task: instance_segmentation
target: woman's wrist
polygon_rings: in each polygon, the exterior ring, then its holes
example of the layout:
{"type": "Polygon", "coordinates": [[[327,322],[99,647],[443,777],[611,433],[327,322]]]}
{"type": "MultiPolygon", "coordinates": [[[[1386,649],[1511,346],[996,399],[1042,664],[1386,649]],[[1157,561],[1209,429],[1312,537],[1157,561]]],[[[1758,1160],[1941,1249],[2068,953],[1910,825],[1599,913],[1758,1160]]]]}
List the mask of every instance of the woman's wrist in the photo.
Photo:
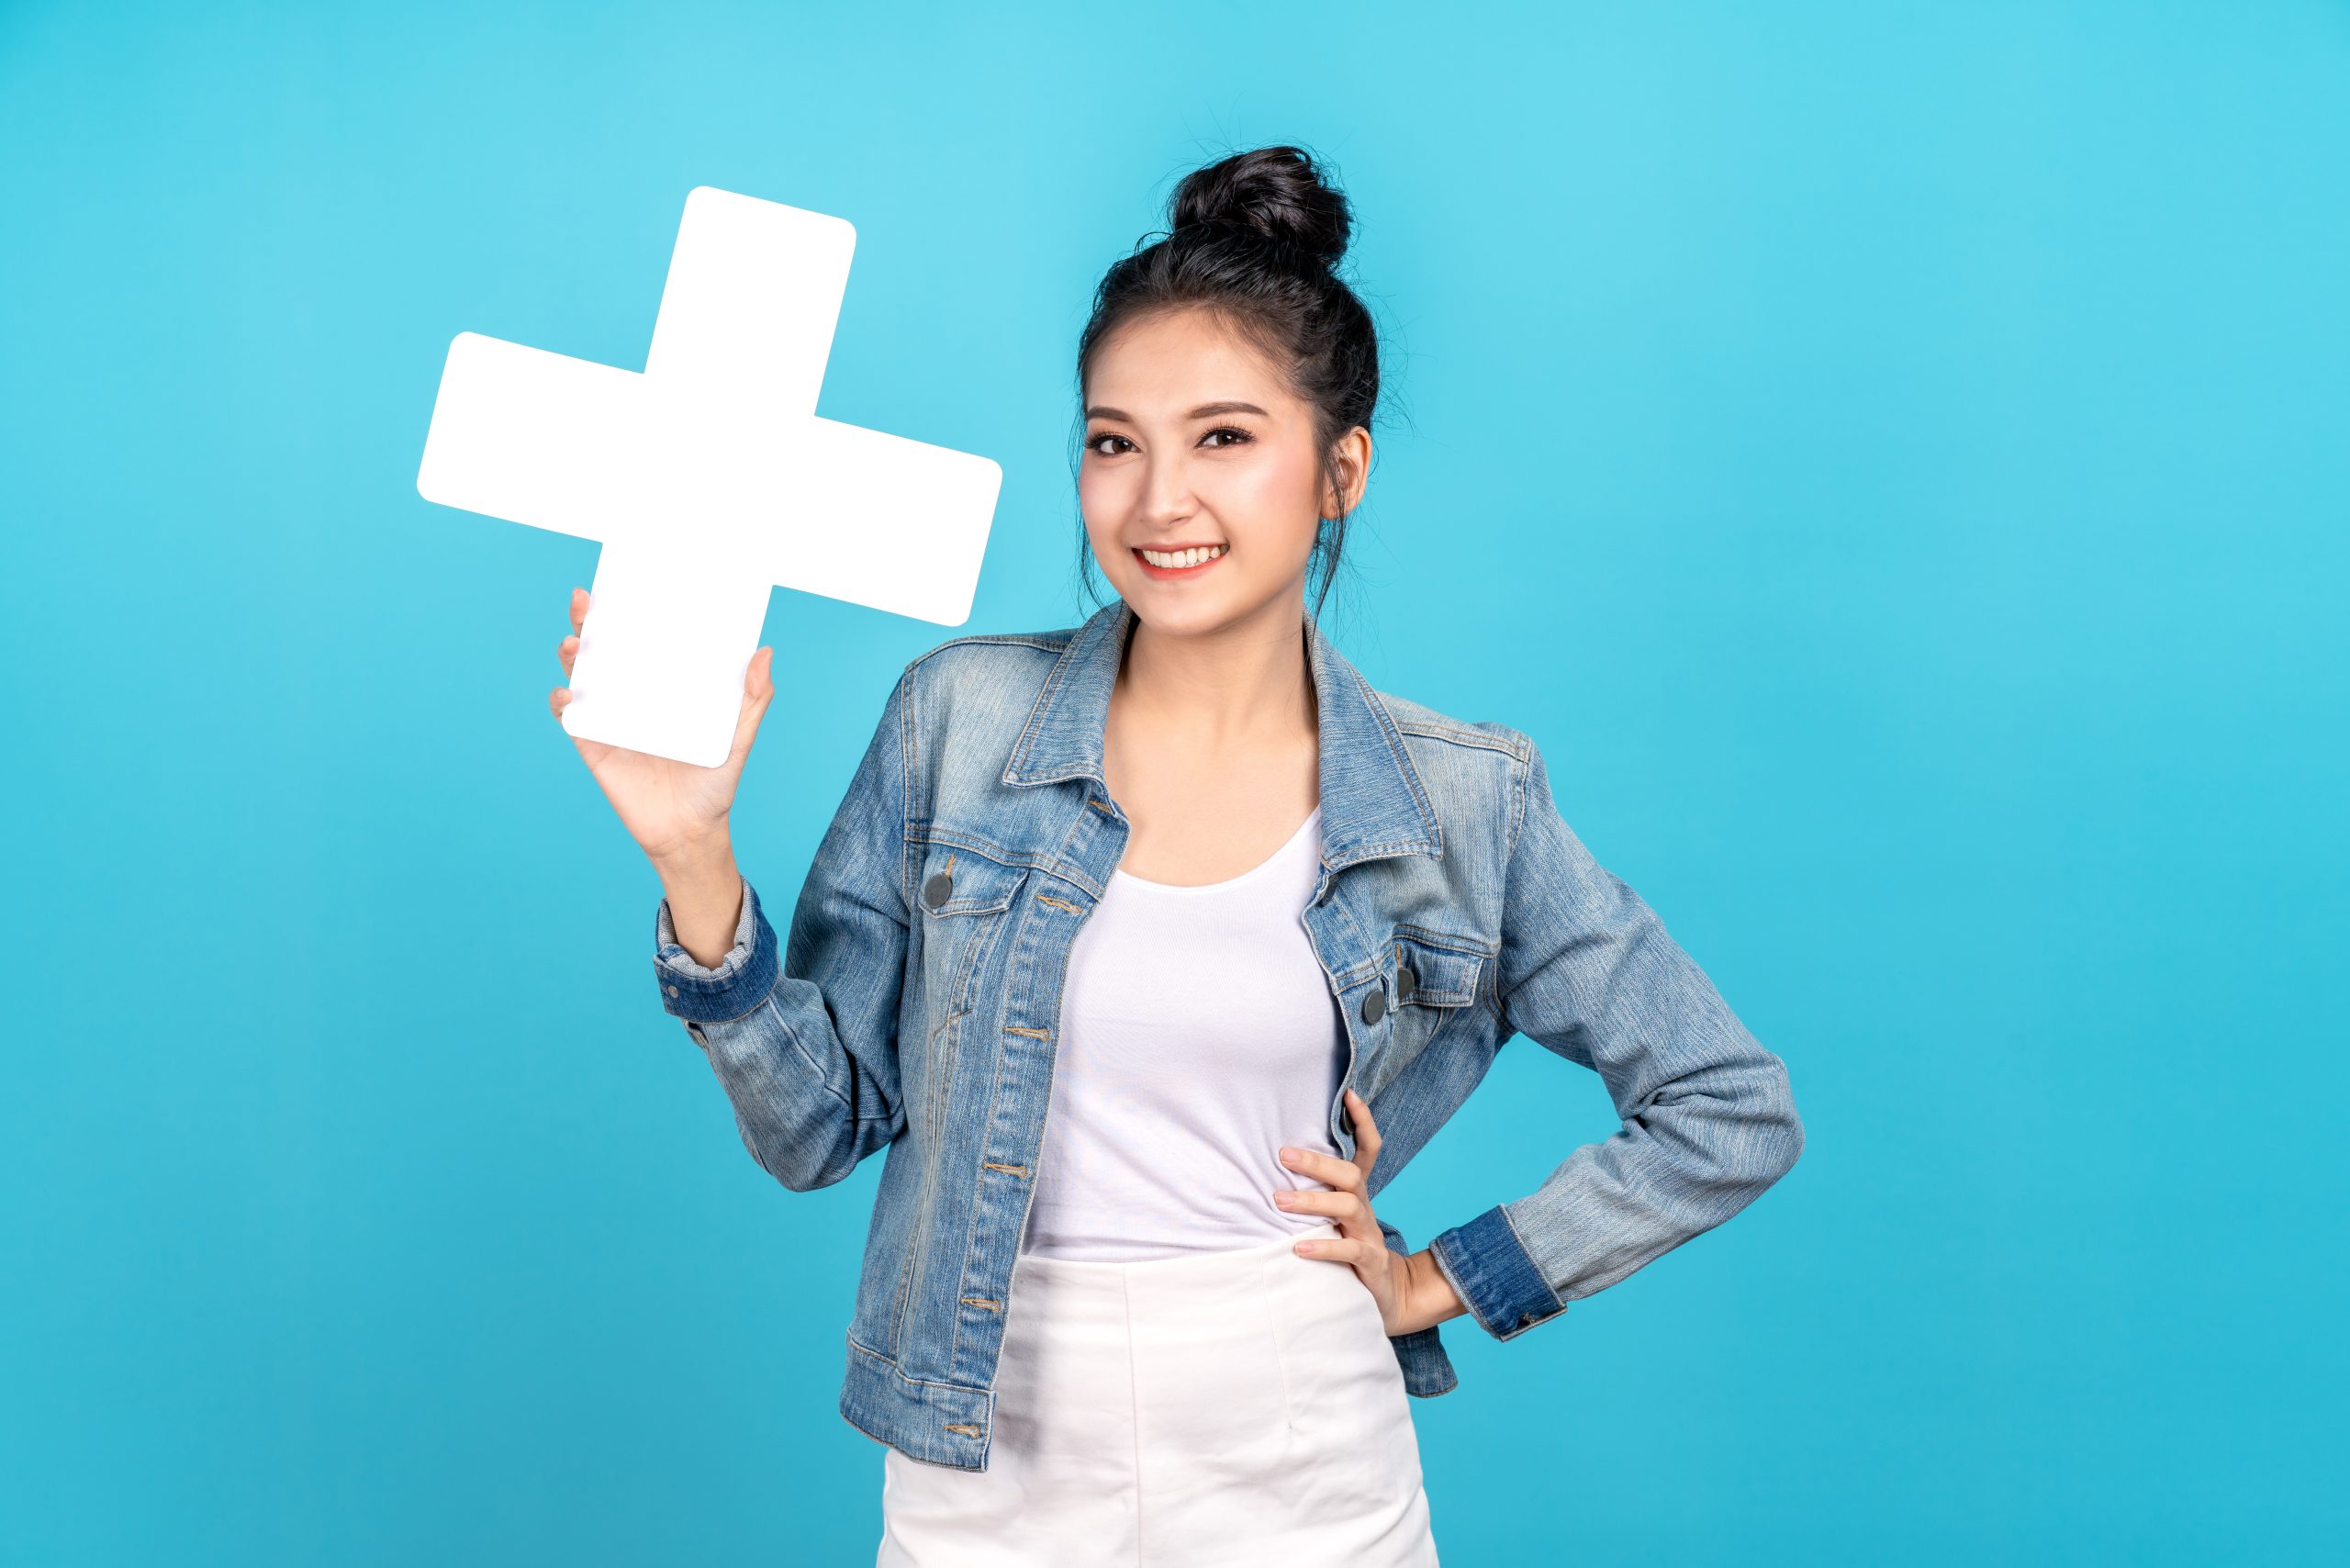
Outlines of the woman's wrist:
{"type": "Polygon", "coordinates": [[[647,857],[665,885],[682,884],[689,886],[715,881],[735,869],[729,821],[723,817],[707,829],[678,836],[657,851],[647,850],[647,857]]]}
{"type": "Polygon", "coordinates": [[[1425,1249],[1404,1256],[1406,1276],[1404,1326],[1397,1333],[1416,1332],[1466,1314],[1468,1309],[1435,1260],[1432,1250],[1425,1249]]]}

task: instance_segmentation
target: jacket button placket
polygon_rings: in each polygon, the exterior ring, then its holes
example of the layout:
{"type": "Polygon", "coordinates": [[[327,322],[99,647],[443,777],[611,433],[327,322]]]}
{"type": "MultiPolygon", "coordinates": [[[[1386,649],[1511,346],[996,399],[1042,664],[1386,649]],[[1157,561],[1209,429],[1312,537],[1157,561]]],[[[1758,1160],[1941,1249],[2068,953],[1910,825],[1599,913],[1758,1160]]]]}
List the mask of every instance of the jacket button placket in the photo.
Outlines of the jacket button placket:
{"type": "MultiPolygon", "coordinates": [[[[1343,1158],[1352,1159],[1355,1149],[1351,1126],[1343,1110],[1343,1090],[1353,1083],[1371,1044],[1367,1036],[1386,1014],[1387,1003],[1382,981],[1365,994],[1354,1009],[1346,1008],[1342,996],[1333,992],[1334,1011],[1347,1036],[1348,1059],[1341,1078],[1341,1090],[1328,1107],[1328,1128],[1343,1158]]],[[[1346,973],[1361,956],[1348,950],[1352,946],[1344,934],[1353,927],[1331,910],[1331,896],[1310,901],[1301,918],[1312,946],[1325,969],[1333,974],[1346,973]]]]}
{"type": "MultiPolygon", "coordinates": [[[[984,1142],[989,1165],[1025,1169],[1025,1177],[1003,1183],[982,1180],[974,1225],[979,1235],[963,1294],[1002,1302],[1002,1311],[983,1313],[988,1324],[976,1333],[968,1322],[957,1336],[952,1375],[976,1383],[990,1377],[1010,1311],[1015,1310],[1011,1283],[1034,1193],[1058,1040],[1059,1002],[1071,946],[1095,900],[1074,886],[1061,885],[1054,896],[1061,903],[1080,904],[1086,914],[1072,916],[1047,904],[1020,923],[1006,969],[1002,1041],[1006,1092],[1000,1095],[984,1142]]],[[[1129,829],[1095,803],[1094,797],[1080,801],[1080,816],[1065,842],[1063,857],[1101,887],[1124,854],[1129,829]]]]}

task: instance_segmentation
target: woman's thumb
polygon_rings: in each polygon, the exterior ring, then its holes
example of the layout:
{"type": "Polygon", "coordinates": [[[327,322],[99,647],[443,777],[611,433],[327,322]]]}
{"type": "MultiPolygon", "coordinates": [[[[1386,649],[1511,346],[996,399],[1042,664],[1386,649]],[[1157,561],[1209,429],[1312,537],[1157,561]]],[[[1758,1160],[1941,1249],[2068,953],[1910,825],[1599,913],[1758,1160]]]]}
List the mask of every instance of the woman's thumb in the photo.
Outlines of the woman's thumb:
{"type": "Polygon", "coordinates": [[[745,671],[744,694],[731,757],[744,756],[755,736],[757,727],[774,694],[774,685],[771,677],[772,647],[763,646],[755,652],[745,671]]]}

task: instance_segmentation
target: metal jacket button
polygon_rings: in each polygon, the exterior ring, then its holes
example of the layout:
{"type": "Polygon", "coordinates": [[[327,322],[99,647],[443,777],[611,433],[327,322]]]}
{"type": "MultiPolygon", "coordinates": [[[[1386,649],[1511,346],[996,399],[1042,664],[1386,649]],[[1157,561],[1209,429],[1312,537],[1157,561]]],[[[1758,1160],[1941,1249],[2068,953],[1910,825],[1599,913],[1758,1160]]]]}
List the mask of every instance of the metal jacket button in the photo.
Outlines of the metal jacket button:
{"type": "Polygon", "coordinates": [[[1360,1016],[1366,1025],[1376,1025],[1382,1018],[1387,1008],[1383,986],[1366,994],[1360,1008],[1360,1016]]]}
{"type": "Polygon", "coordinates": [[[925,902],[934,911],[942,906],[951,896],[953,884],[951,874],[943,870],[933,875],[924,884],[923,894],[925,902]]]}
{"type": "Polygon", "coordinates": [[[1416,988],[1416,976],[1413,969],[1406,966],[1399,969],[1398,975],[1398,1002],[1408,1001],[1416,988]]]}

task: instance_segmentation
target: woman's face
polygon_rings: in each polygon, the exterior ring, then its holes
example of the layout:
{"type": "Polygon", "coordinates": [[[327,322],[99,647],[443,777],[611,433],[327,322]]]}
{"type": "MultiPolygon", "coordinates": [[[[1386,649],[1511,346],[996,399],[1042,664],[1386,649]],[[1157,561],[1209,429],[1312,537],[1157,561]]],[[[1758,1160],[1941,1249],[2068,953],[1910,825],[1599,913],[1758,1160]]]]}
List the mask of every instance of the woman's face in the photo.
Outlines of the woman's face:
{"type": "MultiPolygon", "coordinates": [[[[1216,630],[1286,598],[1302,605],[1304,576],[1321,517],[1341,513],[1325,487],[1311,405],[1294,396],[1257,350],[1206,311],[1193,308],[1156,314],[1128,324],[1099,345],[1090,374],[1085,444],[1078,474],[1080,507],[1091,547],[1113,588],[1144,622],[1158,631],[1192,634],[1216,630]]],[[[1359,426],[1339,442],[1352,505],[1369,460],[1370,432],[1359,426]]]]}

